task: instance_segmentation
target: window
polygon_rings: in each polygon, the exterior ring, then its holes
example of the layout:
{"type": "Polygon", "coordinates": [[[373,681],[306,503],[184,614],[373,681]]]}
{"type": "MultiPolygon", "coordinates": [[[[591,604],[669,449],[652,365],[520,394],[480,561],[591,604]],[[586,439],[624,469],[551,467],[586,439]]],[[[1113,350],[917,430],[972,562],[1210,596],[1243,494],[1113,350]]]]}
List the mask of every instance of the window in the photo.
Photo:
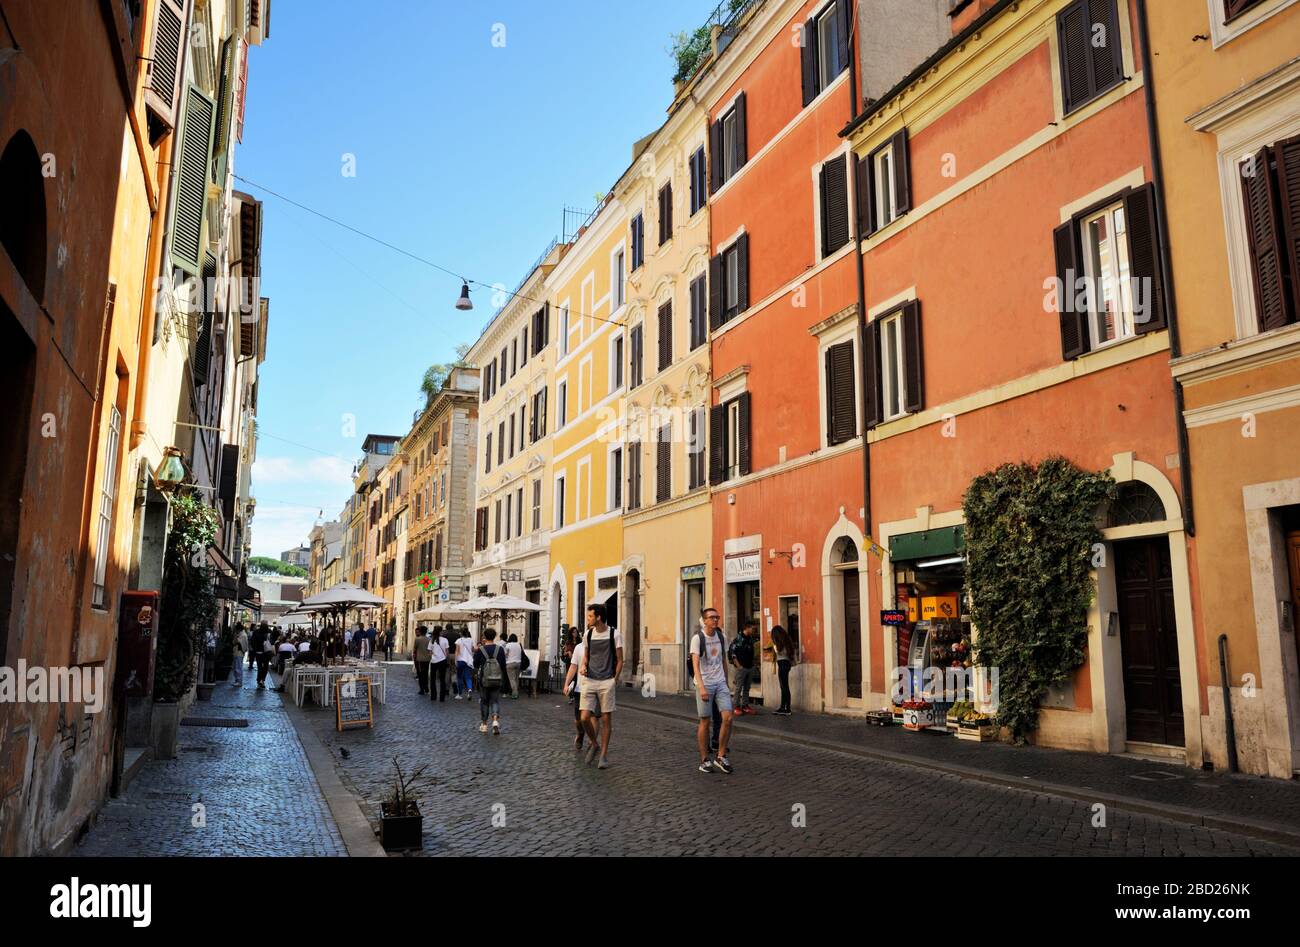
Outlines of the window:
{"type": "Polygon", "coordinates": [[[110,414],[104,458],[104,471],[101,490],[92,594],[92,607],[103,609],[106,605],[106,576],[115,505],[118,461],[122,416],[117,406],[110,407],[110,414]]]}
{"type": "Polygon", "coordinates": [[[535,442],[546,435],[547,431],[547,388],[543,387],[533,395],[533,401],[531,425],[531,440],[535,442]]]}
{"type": "Polygon", "coordinates": [[[522,329],[521,338],[521,343],[519,347],[520,351],[520,366],[522,367],[526,365],[529,355],[528,335],[529,331],[528,325],[522,329]]]}
{"type": "Polygon", "coordinates": [[[803,106],[807,106],[847,68],[849,53],[849,0],[835,0],[810,17],[805,23],[802,36],[801,61],[803,106]]]}
{"type": "Polygon", "coordinates": [[[554,512],[553,520],[555,529],[561,529],[565,524],[565,494],[566,478],[564,474],[558,474],[555,479],[554,512]]]}
{"type": "Polygon", "coordinates": [[[671,477],[672,473],[671,434],[671,422],[664,422],[657,431],[656,442],[656,502],[664,502],[671,498],[672,492],[671,477]]]}
{"type": "Polygon", "coordinates": [[[485,454],[485,465],[484,472],[487,473],[492,469],[493,443],[493,433],[489,431],[486,435],[485,454]]]}
{"type": "MultiPolygon", "coordinates": [[[[644,221],[642,213],[638,213],[633,217],[630,226],[631,263],[630,270],[634,271],[644,264],[644,221]]],[[[619,252],[621,266],[622,251],[619,252]]]]}
{"type": "Polygon", "coordinates": [[[1300,195],[1300,137],[1293,137],[1262,149],[1240,165],[1248,247],[1259,331],[1270,331],[1295,322],[1300,311],[1300,202],[1294,195],[1300,195]]]}
{"type": "Polygon", "coordinates": [[[705,148],[701,145],[691,156],[689,160],[690,174],[690,211],[691,217],[707,204],[705,148]]]}
{"type": "Polygon", "coordinates": [[[626,302],[625,289],[625,259],[624,252],[621,248],[615,254],[613,259],[611,276],[613,305],[616,310],[626,302]]]}
{"type": "Polygon", "coordinates": [[[1057,29],[1062,87],[1062,104],[1065,115],[1072,112],[1124,81],[1121,41],[1115,0],[1076,0],[1057,15],[1057,29]]]}
{"type": "Polygon", "coordinates": [[[542,487],[542,483],[541,479],[537,479],[532,482],[532,530],[537,531],[541,529],[542,487]]]}
{"type": "Polygon", "coordinates": [[[521,405],[519,409],[518,419],[519,441],[518,447],[521,452],[526,449],[525,431],[526,413],[527,409],[526,405],[521,405]]]}
{"type": "Polygon", "coordinates": [[[828,256],[848,243],[850,238],[849,221],[847,166],[847,155],[842,154],[822,164],[819,174],[819,199],[821,234],[821,256],[828,256]]]}
{"type": "Polygon", "coordinates": [[[732,106],[710,126],[711,173],[710,178],[710,192],[715,193],[743,167],[747,160],[746,125],[746,96],[742,91],[732,106]]]}
{"type": "Polygon", "coordinates": [[[716,484],[751,472],[750,416],[751,406],[751,394],[743,391],[738,397],[710,408],[709,430],[710,452],[710,482],[716,484]]]}
{"type": "Polygon", "coordinates": [[[748,235],[743,232],[732,245],[713,257],[710,263],[710,325],[715,328],[730,320],[748,308],[748,273],[749,269],[748,254],[748,235]]]}
{"type": "Polygon", "coordinates": [[[607,469],[607,511],[622,509],[622,483],[623,471],[622,466],[623,453],[620,447],[610,448],[607,469]]]}
{"type": "Polygon", "coordinates": [[[694,350],[707,342],[707,333],[706,298],[707,292],[706,277],[702,274],[691,282],[689,286],[690,316],[690,350],[694,350]]]}
{"type": "Polygon", "coordinates": [[[523,487],[521,486],[516,490],[515,503],[516,519],[515,536],[522,536],[523,532],[523,510],[524,506],[523,499],[523,487]]]}
{"type": "Polygon", "coordinates": [[[494,507],[494,529],[493,534],[495,543],[500,543],[502,538],[502,501],[499,497],[495,502],[494,507]]]}
{"type": "Polygon", "coordinates": [[[567,380],[561,381],[557,384],[557,429],[562,428],[565,424],[567,420],[567,380]]]}
{"type": "Polygon", "coordinates": [[[516,421],[515,416],[512,411],[509,420],[509,456],[513,458],[515,451],[515,447],[516,421]]]}
{"type": "Polygon", "coordinates": [[[633,389],[639,386],[644,382],[643,333],[643,324],[638,324],[631,329],[630,353],[630,384],[633,389]]]}
{"type": "Polygon", "coordinates": [[[518,365],[518,339],[513,339],[511,343],[511,369],[510,374],[512,378],[517,373],[518,365]]]}
{"type": "Polygon", "coordinates": [[[658,202],[659,246],[662,246],[671,239],[673,231],[672,208],[672,191],[671,180],[658,191],[658,202]]]}
{"type": "Polygon", "coordinates": [[[511,530],[513,523],[512,507],[513,495],[508,493],[504,498],[504,539],[508,541],[511,537],[511,530]]]}
{"type": "Polygon", "coordinates": [[[1223,0],[1224,14],[1224,21],[1226,22],[1231,20],[1247,10],[1264,1],[1262,0],[1223,0]]]}
{"type": "Polygon", "coordinates": [[[693,408],[689,414],[689,423],[687,447],[688,469],[688,489],[693,490],[703,485],[705,478],[705,440],[704,436],[705,408],[693,408]]]}
{"type": "Polygon", "coordinates": [[[641,445],[639,441],[629,442],[627,449],[628,467],[628,500],[627,509],[632,510],[640,509],[641,504],[641,445]]]}
{"type": "Polygon", "coordinates": [[[568,355],[570,348],[569,340],[570,328],[569,307],[565,305],[560,312],[559,337],[561,348],[561,355],[568,355]]]}
{"type": "Polygon", "coordinates": [[[866,335],[868,347],[867,363],[871,371],[867,392],[866,416],[868,427],[923,409],[920,311],[919,302],[911,301],[872,320],[866,335]]]}
{"type": "Polygon", "coordinates": [[[908,132],[903,128],[886,143],[873,150],[859,167],[858,196],[859,216],[864,219],[865,230],[867,234],[876,232],[907,212],[911,204],[908,132]]]}
{"type": "Polygon", "coordinates": [[[1057,271],[1057,303],[1063,358],[1071,360],[1097,348],[1165,327],[1163,293],[1158,271],[1156,227],[1153,186],[1148,183],[1081,211],[1054,231],[1053,240],[1057,271]]]}
{"type": "Polygon", "coordinates": [[[848,441],[857,435],[856,405],[857,395],[854,367],[854,347],[851,340],[829,346],[824,353],[826,416],[826,444],[833,445],[848,441]]]}
{"type": "Polygon", "coordinates": [[[669,300],[658,307],[658,371],[663,371],[671,365],[673,356],[673,339],[672,302],[669,300]]]}
{"type": "Polygon", "coordinates": [[[610,343],[609,366],[609,384],[611,393],[623,387],[624,355],[624,338],[621,332],[612,337],[610,343]]]}
{"type": "MultiPolygon", "coordinates": [[[[549,318],[549,303],[546,304],[532,315],[532,327],[533,355],[539,354],[548,342],[549,318]]],[[[563,328],[567,330],[567,325],[563,328]]]]}
{"type": "Polygon", "coordinates": [[[497,462],[498,466],[505,462],[506,434],[505,421],[499,422],[497,438],[497,462]]]}

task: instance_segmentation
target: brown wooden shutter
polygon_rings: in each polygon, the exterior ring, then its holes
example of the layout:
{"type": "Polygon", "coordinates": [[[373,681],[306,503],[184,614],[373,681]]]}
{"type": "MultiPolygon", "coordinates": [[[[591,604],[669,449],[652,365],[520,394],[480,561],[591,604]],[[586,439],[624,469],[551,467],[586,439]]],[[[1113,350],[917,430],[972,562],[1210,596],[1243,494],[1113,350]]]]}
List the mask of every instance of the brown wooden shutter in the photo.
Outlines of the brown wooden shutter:
{"type": "Polygon", "coordinates": [[[842,154],[822,164],[820,175],[823,256],[828,256],[849,242],[847,159],[847,155],[842,154]]]}
{"type": "Polygon", "coordinates": [[[1283,251],[1283,226],[1281,216],[1281,202],[1272,168],[1273,151],[1266,147],[1255,154],[1253,161],[1241,165],[1243,198],[1260,330],[1268,331],[1292,321],[1293,313],[1286,291],[1285,266],[1283,251]]]}
{"type": "Polygon", "coordinates": [[[709,193],[714,195],[722,184],[722,136],[721,121],[714,121],[710,127],[709,158],[709,193]]]}
{"type": "Polygon", "coordinates": [[[663,502],[671,498],[671,429],[670,424],[664,424],[658,431],[656,446],[656,502],[663,502]]]}
{"type": "Polygon", "coordinates": [[[749,233],[742,233],[736,243],[737,261],[737,279],[738,283],[737,302],[737,313],[744,312],[749,306],[749,233]]]}
{"type": "Polygon", "coordinates": [[[903,128],[891,138],[892,168],[895,181],[895,216],[901,216],[911,209],[909,138],[907,129],[903,128]]]}
{"type": "Polygon", "coordinates": [[[540,418],[540,436],[545,436],[547,432],[548,393],[549,388],[543,388],[540,393],[541,395],[541,405],[539,414],[540,418]]]}
{"type": "Polygon", "coordinates": [[[207,383],[209,371],[212,342],[212,328],[215,308],[214,289],[217,272],[217,263],[215,258],[210,252],[205,254],[201,275],[202,281],[199,296],[202,300],[201,326],[197,336],[192,363],[193,382],[195,387],[202,387],[207,383]]]}
{"type": "Polygon", "coordinates": [[[658,370],[663,371],[671,365],[673,356],[672,352],[673,344],[672,303],[671,300],[658,307],[658,370]]]}
{"type": "Polygon", "coordinates": [[[1124,199],[1126,228],[1129,247],[1130,277],[1134,282],[1134,300],[1141,298],[1147,306],[1145,321],[1137,322],[1138,314],[1135,310],[1135,333],[1140,334],[1166,328],[1165,297],[1159,264],[1158,227],[1156,216],[1154,184],[1149,183],[1129,192],[1124,199]]]}
{"type": "Polygon", "coordinates": [[[721,253],[710,258],[708,282],[709,303],[708,307],[709,325],[711,329],[715,329],[723,323],[722,268],[721,253]]]}
{"type": "Polygon", "coordinates": [[[881,364],[880,320],[876,319],[867,326],[864,334],[866,346],[863,359],[864,365],[864,420],[866,428],[873,428],[882,421],[881,364]]]}
{"type": "Polygon", "coordinates": [[[714,485],[722,483],[725,479],[726,466],[726,406],[722,404],[710,406],[709,413],[709,443],[710,447],[709,464],[709,482],[714,485]]]}
{"type": "Polygon", "coordinates": [[[1122,43],[1118,24],[1118,16],[1116,0],[1088,0],[1089,19],[1088,34],[1092,63],[1092,97],[1123,81],[1122,43]],[[1094,45],[1092,41],[1096,24],[1103,24],[1105,41],[1103,45],[1094,45]]]}
{"type": "Polygon", "coordinates": [[[920,412],[924,407],[924,380],[921,326],[919,302],[914,300],[904,305],[900,317],[904,367],[904,409],[909,412],[920,412]]]}
{"type": "Polygon", "coordinates": [[[748,159],[747,144],[747,116],[746,93],[741,91],[736,101],[735,108],[735,152],[735,163],[737,170],[745,165],[748,159]]]}
{"type": "Polygon", "coordinates": [[[871,156],[864,156],[856,161],[856,194],[859,237],[860,239],[875,232],[874,186],[871,156]]]}
{"type": "Polygon", "coordinates": [[[1273,149],[1276,160],[1278,190],[1281,197],[1281,203],[1283,260],[1289,273],[1292,307],[1291,320],[1295,320],[1299,314],[1295,310],[1300,307],[1300,135],[1278,142],[1273,149]]]}
{"type": "Polygon", "coordinates": [[[644,381],[643,336],[643,323],[640,323],[632,328],[630,338],[630,388],[636,388],[644,381]]]}
{"type": "Polygon", "coordinates": [[[175,128],[180,97],[184,48],[187,35],[191,0],[159,0],[155,5],[155,17],[148,56],[145,66],[144,87],[145,105],[169,128],[175,128]]]}
{"type": "Polygon", "coordinates": [[[751,393],[747,391],[738,396],[739,407],[738,414],[738,460],[739,475],[744,476],[751,472],[752,455],[751,446],[751,393]]]}
{"type": "Polygon", "coordinates": [[[238,491],[239,465],[240,461],[238,444],[222,445],[220,456],[220,483],[219,496],[224,517],[228,522],[234,519],[235,503],[238,491]]]}
{"type": "Polygon", "coordinates": [[[216,108],[215,101],[193,84],[186,87],[186,98],[179,145],[176,155],[175,202],[171,240],[171,257],[173,264],[191,275],[198,275],[204,248],[204,227],[208,178],[212,152],[213,130],[216,108]]]}
{"type": "Polygon", "coordinates": [[[1082,272],[1078,243],[1078,223],[1072,219],[1054,230],[1054,246],[1057,274],[1060,290],[1058,299],[1060,332],[1063,358],[1068,361],[1077,358],[1088,351],[1090,347],[1086,311],[1075,311],[1076,280],[1082,272]]]}
{"type": "Polygon", "coordinates": [[[828,347],[825,356],[827,415],[827,433],[828,443],[834,445],[851,439],[857,435],[856,414],[856,391],[854,367],[854,347],[851,340],[828,347]]]}
{"type": "Polygon", "coordinates": [[[805,22],[802,29],[801,64],[802,86],[802,104],[806,106],[818,95],[817,82],[818,78],[817,65],[817,36],[815,16],[811,16],[805,22]]]}
{"type": "Polygon", "coordinates": [[[1078,0],[1058,15],[1057,24],[1062,86],[1063,112],[1068,113],[1092,98],[1090,42],[1090,17],[1086,0],[1078,0]]]}
{"type": "Polygon", "coordinates": [[[836,0],[836,30],[839,47],[841,68],[847,68],[850,61],[851,47],[850,39],[852,10],[851,0],[836,0]]]}

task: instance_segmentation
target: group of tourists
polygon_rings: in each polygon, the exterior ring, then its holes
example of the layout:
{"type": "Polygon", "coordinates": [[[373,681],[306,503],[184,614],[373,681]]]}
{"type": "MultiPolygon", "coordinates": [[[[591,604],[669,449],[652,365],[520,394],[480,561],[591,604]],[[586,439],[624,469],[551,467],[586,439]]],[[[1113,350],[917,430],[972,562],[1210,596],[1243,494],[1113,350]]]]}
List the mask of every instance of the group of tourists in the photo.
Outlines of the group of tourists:
{"type": "Polygon", "coordinates": [[[396,627],[390,627],[386,632],[379,632],[373,621],[365,628],[359,621],[355,627],[345,630],[343,636],[344,649],[347,654],[362,660],[371,659],[378,650],[383,649],[385,656],[385,660],[392,661],[396,637],[396,627]]]}
{"type": "Polygon", "coordinates": [[[456,633],[439,626],[418,626],[411,652],[420,694],[427,694],[435,702],[445,702],[449,685],[455,700],[470,699],[477,691],[480,701],[480,732],[488,732],[490,722],[493,734],[500,734],[501,698],[505,695],[518,699],[520,675],[530,667],[529,659],[514,633],[503,643],[497,641],[497,632],[490,628],[484,630],[482,643],[476,645],[469,632],[456,633]]]}
{"type": "Polygon", "coordinates": [[[251,636],[242,623],[237,623],[233,629],[233,660],[231,678],[233,686],[243,688],[245,661],[250,670],[256,667],[256,687],[264,690],[267,676],[274,662],[276,674],[283,675],[288,661],[298,655],[314,651],[318,648],[317,642],[309,635],[292,633],[286,630],[273,627],[264,621],[253,627],[251,636]]]}

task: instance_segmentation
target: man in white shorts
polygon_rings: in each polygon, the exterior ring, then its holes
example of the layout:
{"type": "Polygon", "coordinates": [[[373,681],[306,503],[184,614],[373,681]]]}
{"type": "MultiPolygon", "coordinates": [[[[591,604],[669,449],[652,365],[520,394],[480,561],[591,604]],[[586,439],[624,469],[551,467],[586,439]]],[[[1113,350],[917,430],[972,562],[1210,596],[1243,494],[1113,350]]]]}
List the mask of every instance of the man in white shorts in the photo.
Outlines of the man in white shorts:
{"type": "Polygon", "coordinates": [[[587,632],[584,639],[585,647],[579,672],[579,680],[583,682],[581,702],[582,725],[591,742],[585,760],[589,765],[599,756],[598,769],[608,768],[607,756],[612,727],[612,713],[615,708],[615,689],[623,664],[623,639],[620,631],[606,625],[606,611],[603,604],[594,603],[587,606],[586,613],[587,632]],[[593,716],[598,710],[601,718],[601,735],[598,740],[593,716]]]}
{"type": "Polygon", "coordinates": [[[698,723],[697,740],[700,762],[698,769],[703,773],[718,772],[731,775],[732,768],[727,757],[727,749],[732,720],[732,702],[727,680],[726,659],[726,640],[720,629],[720,616],[717,610],[710,607],[701,611],[702,627],[692,638],[690,651],[697,691],[696,698],[698,723]],[[708,759],[708,731],[715,704],[720,713],[721,719],[717,753],[713,762],[708,759]]]}

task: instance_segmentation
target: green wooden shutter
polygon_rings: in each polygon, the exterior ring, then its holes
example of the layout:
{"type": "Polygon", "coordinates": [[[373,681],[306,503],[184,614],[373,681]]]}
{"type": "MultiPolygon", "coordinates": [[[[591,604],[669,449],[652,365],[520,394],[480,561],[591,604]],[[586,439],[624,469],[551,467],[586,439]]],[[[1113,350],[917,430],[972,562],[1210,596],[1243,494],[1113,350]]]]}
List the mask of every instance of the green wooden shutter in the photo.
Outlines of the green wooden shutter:
{"type": "Polygon", "coordinates": [[[226,174],[229,167],[229,153],[231,149],[231,117],[233,112],[235,79],[234,68],[237,43],[235,37],[230,37],[224,42],[221,64],[220,88],[217,104],[217,112],[215,126],[215,151],[217,158],[213,171],[213,182],[219,185],[224,185],[226,174]]]}
{"type": "Polygon", "coordinates": [[[215,100],[193,85],[188,85],[186,91],[185,109],[181,121],[181,136],[174,169],[174,201],[171,240],[171,259],[173,264],[191,275],[198,275],[204,248],[204,226],[207,190],[208,172],[212,157],[212,146],[216,107],[215,100]]]}

